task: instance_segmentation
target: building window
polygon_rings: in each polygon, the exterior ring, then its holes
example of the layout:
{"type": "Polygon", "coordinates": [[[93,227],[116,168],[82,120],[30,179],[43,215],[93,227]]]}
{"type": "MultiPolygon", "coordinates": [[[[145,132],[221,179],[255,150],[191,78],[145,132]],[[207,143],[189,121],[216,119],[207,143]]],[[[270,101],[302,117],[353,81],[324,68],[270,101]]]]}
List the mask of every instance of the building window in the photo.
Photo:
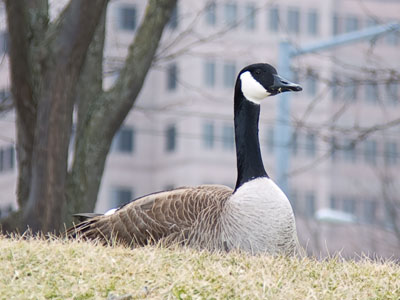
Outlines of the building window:
{"type": "Polygon", "coordinates": [[[223,81],[224,87],[228,88],[232,88],[234,86],[236,77],[236,69],[235,64],[231,63],[225,63],[223,69],[223,81]]]}
{"type": "Polygon", "coordinates": [[[394,204],[388,201],[386,201],[384,207],[384,220],[383,224],[386,228],[391,229],[393,229],[396,223],[396,212],[393,210],[397,209],[394,205],[394,204]]]}
{"type": "Polygon", "coordinates": [[[308,217],[313,218],[315,214],[316,209],[315,206],[315,196],[314,192],[307,192],[305,196],[305,215],[308,217]]]}
{"type": "Polygon", "coordinates": [[[223,145],[223,149],[228,150],[233,150],[234,148],[234,130],[232,125],[224,125],[223,128],[222,139],[223,145]]]}
{"type": "Polygon", "coordinates": [[[11,214],[13,210],[13,208],[11,204],[10,203],[9,205],[0,207],[0,218],[4,218],[11,214]]]}
{"type": "Polygon", "coordinates": [[[365,161],[368,163],[372,164],[376,164],[377,148],[377,142],[374,140],[368,140],[364,142],[364,153],[365,161]]]}
{"type": "Polygon", "coordinates": [[[226,3],[225,6],[225,20],[227,25],[232,27],[237,25],[237,7],[236,3],[226,3]]]}
{"type": "Polygon", "coordinates": [[[0,102],[2,102],[6,100],[10,97],[10,93],[8,89],[0,89],[0,102]]]}
{"type": "Polygon", "coordinates": [[[211,26],[215,26],[216,24],[216,3],[214,2],[212,2],[208,4],[205,9],[205,19],[207,24],[211,26]]]}
{"type": "Polygon", "coordinates": [[[386,87],[388,102],[395,104],[399,103],[398,102],[399,97],[398,96],[398,86],[397,82],[388,82],[386,86],[386,87]]]}
{"type": "Polygon", "coordinates": [[[343,208],[344,212],[351,214],[355,214],[356,208],[356,203],[354,199],[350,198],[347,198],[343,200],[343,208]]]}
{"type": "Polygon", "coordinates": [[[366,26],[369,27],[377,26],[378,24],[377,20],[375,19],[369,18],[366,22],[366,26]]]}
{"type": "Polygon", "coordinates": [[[340,32],[340,19],[338,15],[334,14],[332,18],[332,34],[334,35],[338,35],[340,32]]]}
{"type": "Polygon", "coordinates": [[[307,156],[312,157],[314,157],[316,153],[316,141],[315,134],[311,133],[308,133],[306,136],[306,152],[307,156]]]}
{"type": "Polygon", "coordinates": [[[339,202],[337,197],[333,195],[331,195],[329,201],[330,199],[330,209],[334,210],[338,210],[339,208],[339,202]]]}
{"type": "Polygon", "coordinates": [[[292,78],[293,82],[300,82],[300,78],[299,73],[297,69],[293,69],[292,67],[292,78]]]}
{"type": "Polygon", "coordinates": [[[273,7],[269,9],[269,23],[268,21],[269,26],[269,30],[273,32],[277,32],[279,29],[279,10],[277,7],[273,7]]]}
{"type": "Polygon", "coordinates": [[[336,137],[332,136],[330,140],[330,153],[332,161],[335,161],[337,158],[337,142],[336,137]]]}
{"type": "Polygon", "coordinates": [[[353,16],[350,16],[345,19],[345,32],[350,32],[358,30],[359,26],[359,23],[357,17],[353,16]]]}
{"type": "Polygon", "coordinates": [[[133,192],[131,188],[127,187],[117,187],[112,189],[110,208],[117,208],[133,200],[133,192]]]}
{"type": "Polygon", "coordinates": [[[134,129],[132,128],[126,127],[122,127],[116,134],[113,140],[112,148],[114,151],[126,153],[132,153],[134,150],[134,129]]]}
{"type": "Polygon", "coordinates": [[[288,28],[288,32],[292,33],[296,33],[296,34],[300,32],[300,13],[298,8],[293,8],[293,7],[288,9],[288,22],[287,24],[288,28]]]}
{"type": "Polygon", "coordinates": [[[356,155],[355,146],[352,140],[348,139],[350,140],[346,140],[344,146],[343,150],[344,154],[343,156],[345,160],[352,162],[355,162],[356,160],[356,155]]]}
{"type": "Polygon", "coordinates": [[[267,131],[267,149],[269,153],[273,153],[274,151],[275,142],[274,139],[274,133],[275,135],[274,129],[273,127],[269,127],[267,131]]]}
{"type": "Polygon", "coordinates": [[[177,67],[176,63],[171,63],[167,68],[167,89],[171,91],[177,89],[178,73],[177,67]]]}
{"type": "Polygon", "coordinates": [[[314,36],[318,35],[319,29],[319,20],[317,12],[313,10],[308,13],[308,34],[314,36]]]}
{"type": "Polygon", "coordinates": [[[385,142],[384,158],[385,164],[389,165],[393,165],[397,164],[398,152],[397,143],[395,142],[385,142]]]}
{"type": "Polygon", "coordinates": [[[378,101],[379,90],[378,85],[376,81],[369,81],[365,86],[365,95],[366,99],[369,103],[376,104],[378,101]]]}
{"type": "Polygon", "coordinates": [[[10,171],[14,169],[15,161],[14,154],[15,156],[15,151],[13,146],[11,146],[4,148],[0,148],[0,172],[5,172],[10,171]]]}
{"type": "Polygon", "coordinates": [[[296,190],[292,189],[290,191],[290,196],[289,200],[291,204],[293,210],[296,214],[298,207],[297,208],[298,201],[298,194],[296,190]]]}
{"type": "Polygon", "coordinates": [[[364,200],[363,203],[363,221],[368,224],[374,224],[376,221],[376,202],[372,200],[364,200]]]}
{"type": "Polygon", "coordinates": [[[388,32],[385,36],[385,40],[388,45],[395,46],[399,45],[400,41],[400,39],[399,35],[397,31],[390,31],[392,32],[388,32]]]}
{"type": "Polygon", "coordinates": [[[316,74],[310,73],[312,74],[307,74],[306,80],[307,94],[310,96],[315,96],[317,93],[318,77],[316,74]]]}
{"type": "Polygon", "coordinates": [[[339,82],[337,74],[333,74],[331,83],[332,99],[332,100],[336,100],[339,96],[339,90],[340,92],[339,86],[339,82]]]}
{"type": "Polygon", "coordinates": [[[350,102],[354,102],[357,98],[358,85],[356,80],[354,79],[348,79],[346,84],[344,88],[344,94],[345,100],[349,101],[350,102]]]}
{"type": "Polygon", "coordinates": [[[254,30],[256,26],[256,8],[254,4],[247,4],[245,10],[246,10],[245,23],[245,28],[249,30],[254,30]]]}
{"type": "Polygon", "coordinates": [[[135,30],[137,24],[136,7],[132,6],[125,6],[120,8],[119,24],[119,28],[123,30],[135,30]]]}
{"type": "Polygon", "coordinates": [[[168,23],[168,27],[172,29],[176,29],[178,26],[178,6],[176,5],[171,14],[170,19],[168,23]]]}
{"type": "Polygon", "coordinates": [[[214,147],[214,124],[210,122],[208,122],[203,125],[203,142],[204,148],[209,149],[215,148],[214,147]]]}
{"type": "Polygon", "coordinates": [[[0,31],[0,55],[7,54],[8,52],[8,46],[9,42],[8,37],[8,33],[6,31],[2,31],[1,33],[0,31]]]}
{"type": "Polygon", "coordinates": [[[0,89],[0,106],[4,105],[5,107],[13,105],[12,104],[12,98],[9,90],[7,89],[0,89]]]}
{"type": "Polygon", "coordinates": [[[294,156],[297,155],[298,151],[298,134],[299,133],[295,132],[292,134],[291,143],[291,147],[292,153],[294,156]]]}
{"type": "Polygon", "coordinates": [[[169,125],[166,130],[166,150],[167,152],[171,152],[175,151],[176,147],[176,143],[177,135],[176,126],[174,125],[169,125]]]}
{"type": "Polygon", "coordinates": [[[214,87],[215,85],[216,70],[216,66],[215,62],[210,61],[206,61],[204,65],[204,82],[206,86],[210,87],[214,87]]]}

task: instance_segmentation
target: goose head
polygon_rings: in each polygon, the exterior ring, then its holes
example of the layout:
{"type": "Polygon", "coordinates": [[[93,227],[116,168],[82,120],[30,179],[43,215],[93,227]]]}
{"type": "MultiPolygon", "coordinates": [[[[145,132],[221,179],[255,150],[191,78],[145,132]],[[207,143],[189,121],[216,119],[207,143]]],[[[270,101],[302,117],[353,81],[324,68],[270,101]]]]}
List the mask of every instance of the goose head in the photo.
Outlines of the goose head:
{"type": "Polygon", "coordinates": [[[246,67],[241,70],[238,76],[237,84],[240,84],[240,90],[244,97],[249,101],[258,104],[264,99],[270,96],[289,91],[301,91],[302,87],[299,85],[291,82],[278,75],[276,69],[271,65],[264,63],[256,63],[258,64],[253,64],[246,67]]]}

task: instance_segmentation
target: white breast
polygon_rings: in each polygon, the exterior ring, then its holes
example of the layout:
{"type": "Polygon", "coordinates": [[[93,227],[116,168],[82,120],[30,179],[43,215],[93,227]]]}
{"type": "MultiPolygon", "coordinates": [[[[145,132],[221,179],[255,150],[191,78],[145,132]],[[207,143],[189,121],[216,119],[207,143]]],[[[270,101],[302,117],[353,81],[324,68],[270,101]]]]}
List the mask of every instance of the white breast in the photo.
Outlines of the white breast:
{"type": "Polygon", "coordinates": [[[224,243],[229,248],[238,248],[245,251],[255,253],[261,252],[276,253],[289,253],[294,251],[297,241],[296,227],[292,208],[287,198],[280,188],[270,178],[257,178],[242,185],[231,197],[226,204],[226,212],[223,217],[222,227],[224,243]]]}

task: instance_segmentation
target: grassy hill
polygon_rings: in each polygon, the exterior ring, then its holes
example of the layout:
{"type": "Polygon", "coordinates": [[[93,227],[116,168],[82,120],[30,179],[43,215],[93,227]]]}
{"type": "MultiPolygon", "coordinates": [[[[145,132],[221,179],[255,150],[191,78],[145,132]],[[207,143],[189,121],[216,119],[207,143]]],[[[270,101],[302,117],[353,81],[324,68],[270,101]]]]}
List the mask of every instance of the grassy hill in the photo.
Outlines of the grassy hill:
{"type": "Polygon", "coordinates": [[[132,250],[120,247],[105,247],[83,242],[71,242],[55,239],[49,241],[33,239],[8,239],[0,237],[0,299],[111,299],[117,295],[131,295],[123,299],[310,299],[400,299],[400,266],[390,262],[376,263],[366,260],[360,262],[344,261],[338,258],[333,258],[322,262],[307,258],[302,259],[275,257],[265,255],[253,256],[237,253],[222,254],[218,253],[200,252],[183,248],[167,249],[156,247],[147,247],[132,250]]]}

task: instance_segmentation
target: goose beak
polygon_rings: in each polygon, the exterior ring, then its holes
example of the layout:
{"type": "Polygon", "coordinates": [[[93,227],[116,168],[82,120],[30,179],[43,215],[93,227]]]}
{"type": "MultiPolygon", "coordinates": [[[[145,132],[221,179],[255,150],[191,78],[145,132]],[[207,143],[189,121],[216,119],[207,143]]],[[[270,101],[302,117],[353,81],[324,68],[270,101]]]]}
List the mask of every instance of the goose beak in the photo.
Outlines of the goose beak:
{"type": "Polygon", "coordinates": [[[274,94],[276,94],[289,91],[293,91],[297,92],[298,91],[302,91],[302,87],[299,85],[291,82],[285,79],[278,75],[274,74],[274,81],[273,85],[269,88],[274,94]]]}

